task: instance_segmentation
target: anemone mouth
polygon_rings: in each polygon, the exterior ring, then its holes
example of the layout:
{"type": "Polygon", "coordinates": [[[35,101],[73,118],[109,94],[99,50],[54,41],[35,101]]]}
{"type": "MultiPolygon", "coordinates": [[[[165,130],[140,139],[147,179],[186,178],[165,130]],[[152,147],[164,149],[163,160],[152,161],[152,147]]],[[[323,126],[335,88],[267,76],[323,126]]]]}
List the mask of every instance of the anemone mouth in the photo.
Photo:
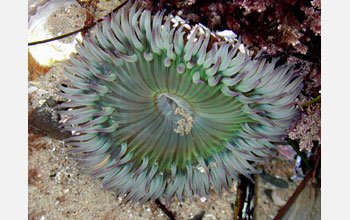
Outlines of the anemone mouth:
{"type": "Polygon", "coordinates": [[[62,95],[70,100],[60,106],[70,109],[61,113],[69,116],[62,125],[76,135],[65,140],[67,144],[74,146],[71,152],[82,152],[86,153],[79,160],[89,174],[96,177],[101,177],[104,188],[117,190],[117,195],[126,195],[125,201],[143,202],[163,197],[168,200],[176,193],[179,199],[186,193],[191,199],[193,194],[208,195],[211,183],[219,193],[223,186],[227,191],[233,180],[239,181],[238,174],[248,175],[257,171],[252,163],[262,160],[272,154],[271,150],[275,143],[281,142],[297,113],[293,101],[302,88],[302,77],[297,77],[290,65],[274,68],[276,60],[269,62],[265,59],[250,59],[246,53],[239,52],[240,43],[209,44],[212,40],[208,31],[197,26],[191,33],[183,31],[185,24],[172,22],[171,15],[163,22],[164,11],[158,12],[152,19],[150,11],[144,10],[137,3],[124,8],[105,20],[98,28],[94,37],[85,39],[83,44],[79,43],[78,54],[72,55],[66,67],[65,74],[68,78],[68,87],[61,86],[62,95]]]}

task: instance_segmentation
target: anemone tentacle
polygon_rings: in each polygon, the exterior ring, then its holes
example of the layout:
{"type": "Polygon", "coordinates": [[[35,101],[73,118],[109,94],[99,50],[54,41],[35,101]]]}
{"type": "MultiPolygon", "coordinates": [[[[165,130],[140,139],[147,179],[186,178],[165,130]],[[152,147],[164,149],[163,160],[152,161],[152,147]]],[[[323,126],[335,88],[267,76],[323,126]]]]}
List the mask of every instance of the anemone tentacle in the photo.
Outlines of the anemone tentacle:
{"type": "Polygon", "coordinates": [[[67,144],[74,146],[71,152],[82,152],[86,155],[79,157],[79,162],[89,174],[97,178],[102,178],[102,186],[107,189],[116,190],[117,195],[125,195],[125,201],[144,203],[149,200],[153,201],[161,197],[169,200],[176,194],[180,201],[185,193],[190,199],[196,194],[202,196],[208,196],[210,184],[220,193],[223,186],[227,191],[234,181],[239,181],[239,173],[247,177],[259,171],[254,168],[255,163],[264,160],[272,155],[276,144],[283,143],[288,130],[298,113],[293,101],[302,89],[302,77],[297,75],[291,65],[282,65],[275,68],[276,59],[270,61],[259,57],[260,53],[253,59],[249,57],[246,49],[242,51],[240,39],[236,42],[213,43],[213,37],[209,32],[198,25],[190,32],[184,23],[174,21],[172,16],[165,17],[165,11],[158,12],[152,17],[150,11],[144,10],[137,2],[121,9],[98,26],[95,35],[78,44],[76,54],[71,55],[71,59],[66,65],[65,74],[68,79],[65,86],[60,86],[62,96],[70,100],[60,106],[68,110],[59,112],[69,117],[61,123],[66,130],[72,131],[76,135],[65,140],[67,144]]]}

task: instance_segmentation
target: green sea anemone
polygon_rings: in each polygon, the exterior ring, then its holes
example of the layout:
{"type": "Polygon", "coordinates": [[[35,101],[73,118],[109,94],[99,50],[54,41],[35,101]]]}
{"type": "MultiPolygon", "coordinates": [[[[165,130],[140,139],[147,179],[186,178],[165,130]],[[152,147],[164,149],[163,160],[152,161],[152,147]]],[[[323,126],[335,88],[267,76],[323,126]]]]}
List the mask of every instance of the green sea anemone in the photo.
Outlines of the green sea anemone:
{"type": "Polygon", "coordinates": [[[277,60],[268,61],[262,58],[251,59],[246,51],[240,52],[240,43],[216,42],[209,31],[197,26],[190,31],[186,30],[185,25],[174,21],[173,17],[164,18],[164,11],[158,12],[152,17],[150,11],[145,10],[136,3],[131,6],[125,7],[106,19],[97,29],[93,37],[85,39],[77,48],[77,54],[73,54],[65,69],[65,74],[69,80],[61,87],[62,95],[69,100],[60,106],[66,109],[63,113],[67,116],[63,122],[65,129],[71,131],[73,136],[64,141],[73,147],[71,152],[82,152],[78,158],[80,163],[90,175],[102,179],[103,188],[113,190],[126,201],[145,203],[162,197],[169,201],[176,193],[180,201],[185,193],[190,199],[195,194],[202,196],[208,195],[211,184],[219,193],[223,187],[228,190],[234,180],[239,181],[239,173],[250,178],[250,174],[259,172],[254,167],[255,163],[269,157],[276,144],[282,143],[288,129],[298,113],[293,102],[302,87],[302,78],[296,74],[291,65],[275,66],[277,60]]]}

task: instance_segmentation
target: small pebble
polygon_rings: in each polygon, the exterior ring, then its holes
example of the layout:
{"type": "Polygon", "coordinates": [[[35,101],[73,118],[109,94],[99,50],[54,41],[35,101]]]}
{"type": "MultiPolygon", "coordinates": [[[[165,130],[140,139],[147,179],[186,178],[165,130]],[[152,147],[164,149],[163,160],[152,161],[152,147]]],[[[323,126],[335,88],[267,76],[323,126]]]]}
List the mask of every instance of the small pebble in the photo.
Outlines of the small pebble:
{"type": "Polygon", "coordinates": [[[285,201],[279,197],[275,191],[273,191],[272,194],[272,198],[274,203],[279,206],[282,206],[287,202],[285,201]]]}

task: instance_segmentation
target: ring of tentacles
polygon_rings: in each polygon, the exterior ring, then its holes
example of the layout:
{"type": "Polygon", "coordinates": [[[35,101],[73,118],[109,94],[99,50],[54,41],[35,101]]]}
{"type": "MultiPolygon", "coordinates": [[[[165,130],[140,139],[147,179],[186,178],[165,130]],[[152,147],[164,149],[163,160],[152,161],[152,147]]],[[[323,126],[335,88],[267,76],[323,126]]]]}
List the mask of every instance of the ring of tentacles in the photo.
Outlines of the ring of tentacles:
{"type": "Polygon", "coordinates": [[[267,61],[263,58],[251,59],[246,51],[241,52],[239,43],[215,42],[209,31],[196,26],[190,33],[181,22],[175,22],[172,16],[164,17],[164,11],[158,12],[152,17],[150,11],[145,10],[136,3],[121,9],[98,26],[95,35],[85,39],[77,48],[77,54],[73,54],[65,67],[65,74],[68,79],[61,88],[62,95],[69,100],[59,107],[66,109],[61,114],[67,115],[62,125],[74,135],[64,141],[73,147],[71,152],[80,152],[78,159],[88,174],[101,179],[104,188],[114,190],[127,201],[143,203],[147,201],[162,198],[169,200],[175,195],[181,200],[184,194],[191,198],[195,195],[206,196],[210,191],[210,185],[220,193],[223,186],[228,191],[234,180],[239,181],[238,174],[247,175],[258,172],[254,167],[255,163],[269,157],[277,144],[282,143],[287,130],[298,114],[293,102],[302,87],[302,78],[296,74],[291,65],[282,65],[275,68],[276,60],[267,61]]]}

